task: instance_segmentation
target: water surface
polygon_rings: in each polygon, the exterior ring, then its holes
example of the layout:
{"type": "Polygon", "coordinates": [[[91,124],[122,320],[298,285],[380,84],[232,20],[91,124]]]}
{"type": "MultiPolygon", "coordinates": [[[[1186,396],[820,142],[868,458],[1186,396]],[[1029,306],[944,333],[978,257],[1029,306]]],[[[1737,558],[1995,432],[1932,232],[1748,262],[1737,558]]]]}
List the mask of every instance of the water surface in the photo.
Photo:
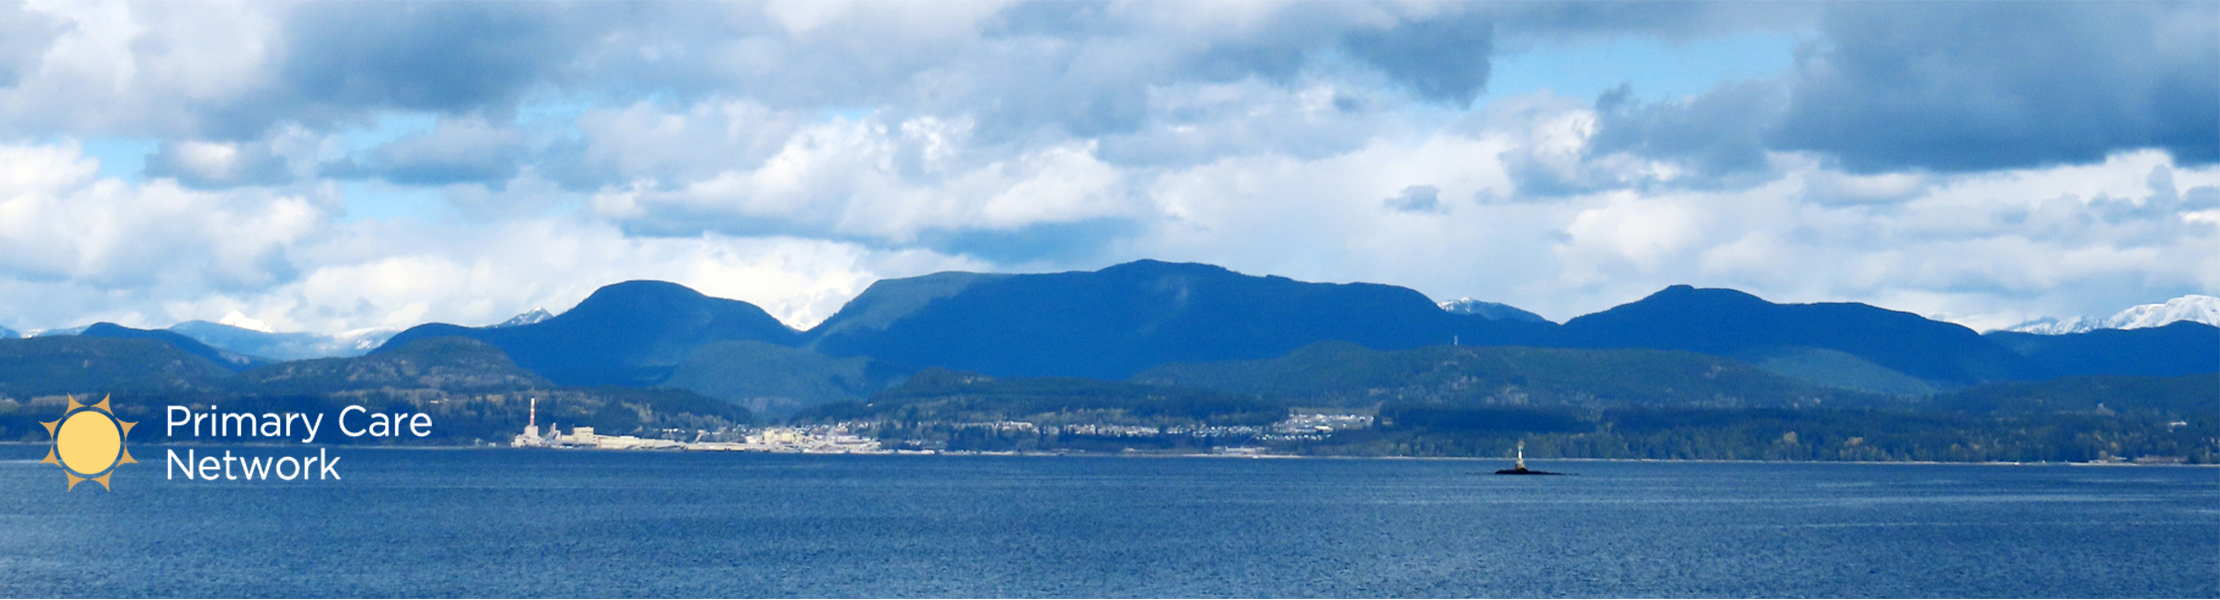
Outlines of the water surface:
{"type": "MultiPolygon", "coordinates": [[[[1580,473],[1571,477],[1496,477],[1489,461],[1048,457],[824,456],[564,451],[331,449],[346,479],[334,482],[212,482],[164,480],[161,449],[134,448],[145,463],[121,467],[113,493],[63,490],[58,468],[33,462],[45,449],[18,446],[0,464],[0,591],[10,596],[657,596],[1559,597],[2220,597],[2220,469],[2042,466],[1567,462],[1533,466],[1580,473]]],[[[296,447],[241,449],[241,453],[299,452],[296,447]]]]}

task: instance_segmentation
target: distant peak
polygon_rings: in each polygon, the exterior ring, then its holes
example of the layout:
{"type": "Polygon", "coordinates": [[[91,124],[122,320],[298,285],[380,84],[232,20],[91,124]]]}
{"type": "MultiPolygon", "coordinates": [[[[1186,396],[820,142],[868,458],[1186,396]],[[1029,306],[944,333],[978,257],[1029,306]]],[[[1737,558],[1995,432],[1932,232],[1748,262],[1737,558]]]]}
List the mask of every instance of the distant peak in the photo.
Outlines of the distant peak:
{"type": "Polygon", "coordinates": [[[1483,301],[1468,297],[1462,297],[1456,300],[1436,303],[1440,308],[1448,312],[1458,314],[1475,315],[1494,320],[1503,320],[1537,322],[1547,322],[1547,319],[1528,311],[1505,304],[1483,301]]]}
{"type": "Polygon", "coordinates": [[[536,308],[528,312],[517,315],[506,321],[492,326],[496,328],[530,325],[541,322],[553,317],[552,314],[541,308],[536,308]]]}
{"type": "Polygon", "coordinates": [[[1128,271],[1159,272],[1171,271],[1178,272],[1199,272],[1231,274],[1235,272],[1220,266],[1202,263],[1169,262],[1152,259],[1141,259],[1104,268],[1100,272],[1106,273],[1128,271]]]}
{"type": "Polygon", "coordinates": [[[265,333],[275,333],[274,329],[262,320],[251,318],[239,311],[233,310],[220,320],[218,324],[265,333]]]}
{"type": "Polygon", "coordinates": [[[2172,299],[2162,303],[2137,305],[2105,318],[2078,316],[2063,318],[2042,318],[2029,321],[2004,329],[2008,331],[2050,335],[2078,333],[2101,329],[2135,329],[2160,327],[2185,320],[2220,327],[2220,297],[2192,294],[2172,299]]]}
{"type": "Polygon", "coordinates": [[[633,280],[603,286],[564,314],[590,315],[667,309],[669,307],[697,302],[709,297],[693,289],[676,283],[654,280],[633,280]]]}
{"type": "Polygon", "coordinates": [[[674,292],[699,293],[684,285],[667,281],[655,280],[630,280],[604,286],[597,290],[597,294],[605,292],[674,292]]]}
{"type": "Polygon", "coordinates": [[[603,286],[589,295],[587,299],[581,302],[580,306],[609,302],[630,302],[648,299],[684,298],[689,299],[707,297],[701,293],[686,286],[671,282],[655,280],[633,280],[603,286]]]}
{"type": "Polygon", "coordinates": [[[1685,284],[1678,284],[1669,286],[1645,298],[1641,302],[1648,302],[1660,300],[1677,301],[1697,301],[1772,304],[1753,294],[1729,288],[1699,288],[1685,284]]]}

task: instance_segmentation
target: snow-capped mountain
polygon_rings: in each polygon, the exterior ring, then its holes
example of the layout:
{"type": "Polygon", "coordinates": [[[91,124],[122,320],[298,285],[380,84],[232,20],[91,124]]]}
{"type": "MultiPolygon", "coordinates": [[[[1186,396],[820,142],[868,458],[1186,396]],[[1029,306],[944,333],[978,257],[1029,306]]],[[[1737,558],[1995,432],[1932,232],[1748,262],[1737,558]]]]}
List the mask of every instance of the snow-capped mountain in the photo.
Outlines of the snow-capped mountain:
{"type": "Polygon", "coordinates": [[[349,348],[347,355],[357,355],[366,353],[379,347],[391,338],[398,334],[402,330],[389,328],[362,328],[343,332],[332,337],[335,341],[349,348]]]}
{"type": "MultiPolygon", "coordinates": [[[[172,326],[166,329],[208,345],[242,354],[280,360],[294,360],[318,358],[360,356],[374,349],[399,331],[391,329],[360,329],[333,335],[297,332],[273,332],[244,326],[227,317],[222,324],[203,321],[189,321],[172,326]]],[[[260,324],[250,319],[247,325],[260,324]]]]}
{"type": "Polygon", "coordinates": [[[276,333],[273,328],[263,321],[246,316],[242,312],[234,310],[218,321],[219,324],[263,333],[276,333]]]}
{"type": "Polygon", "coordinates": [[[555,316],[541,308],[536,308],[531,311],[521,314],[501,323],[490,326],[495,328],[512,327],[539,323],[555,316]]]}
{"type": "Polygon", "coordinates": [[[1452,313],[1477,315],[1493,320],[1504,320],[1534,322],[1548,322],[1544,318],[1528,311],[1504,304],[1477,300],[1469,297],[1464,297],[1453,301],[1439,302],[1438,305],[1444,310],[1452,313]]]}
{"type": "Polygon", "coordinates": [[[2180,321],[2192,321],[2220,327],[2220,297],[2200,295],[2187,295],[2159,304],[2136,305],[2110,317],[2101,318],[2081,316],[2062,319],[2044,318],[2005,328],[2010,331],[2050,335],[2077,333],[2100,329],[2134,329],[2158,327],[2180,321]]]}

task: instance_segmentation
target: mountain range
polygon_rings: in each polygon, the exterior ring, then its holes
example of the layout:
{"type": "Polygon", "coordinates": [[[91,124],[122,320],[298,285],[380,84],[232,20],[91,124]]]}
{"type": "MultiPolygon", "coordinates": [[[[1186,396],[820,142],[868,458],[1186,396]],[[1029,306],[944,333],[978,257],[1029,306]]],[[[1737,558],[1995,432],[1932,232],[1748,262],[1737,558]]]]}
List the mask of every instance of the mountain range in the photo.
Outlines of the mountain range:
{"type": "Polygon", "coordinates": [[[1570,320],[1560,329],[1559,346],[1594,348],[1645,348],[1683,350],[1736,358],[1791,376],[1826,385],[1895,393],[1916,393],[1988,382],[2036,379],[2046,375],[2034,362],[1959,325],[1856,303],[1776,304],[1740,291],[1675,285],[1638,301],[1570,320]]]}
{"type": "Polygon", "coordinates": [[[1531,312],[1505,304],[1478,300],[1468,297],[1463,297],[1456,300],[1438,303],[1442,310],[1453,313],[1475,315],[1492,319],[1537,322],[1548,322],[1545,318],[1531,312]]]}
{"type": "MultiPolygon", "coordinates": [[[[133,330],[138,331],[163,331],[177,334],[203,344],[266,362],[320,358],[359,356],[377,348],[399,331],[390,329],[362,329],[331,335],[301,332],[273,332],[264,327],[251,329],[238,322],[222,323],[194,320],[176,324],[163,330],[133,330]]],[[[29,337],[51,337],[83,335],[95,326],[34,330],[29,337]]],[[[16,332],[0,328],[0,339],[19,337],[16,332]]]]}
{"type": "Polygon", "coordinates": [[[754,305],[742,301],[712,298],[677,284],[655,281],[630,281],[602,287],[569,311],[531,324],[491,327],[468,327],[438,323],[416,326],[393,336],[379,350],[423,339],[451,336],[474,338],[498,347],[523,366],[564,385],[607,385],[647,387],[657,384],[700,346],[717,341],[760,341],[789,347],[799,344],[802,336],[754,305]]]}
{"type": "Polygon", "coordinates": [[[1072,376],[1121,380],[1163,363],[1270,358],[1322,340],[1339,340],[1386,350],[1458,342],[1480,345],[1532,345],[1548,343],[1553,324],[1446,312],[1415,290],[1387,285],[1306,283],[1280,277],[1245,275],[1211,265],[1138,261],[1091,272],[1011,275],[948,274],[877,282],[846,307],[803,336],[803,346],[829,356],[865,356],[912,367],[938,367],[1003,376],[1072,376]]]}
{"type": "MultiPolygon", "coordinates": [[[[170,332],[126,329],[105,324],[89,327],[87,335],[0,339],[0,441],[44,439],[46,431],[40,424],[63,406],[62,395],[114,397],[119,415],[140,422],[160,419],[163,405],[196,403],[249,412],[334,412],[348,405],[436,414],[436,439],[412,441],[442,444],[476,444],[509,439],[529,417],[535,403],[541,421],[627,433],[679,429],[712,431],[754,422],[754,414],[743,407],[683,390],[561,386],[516,365],[500,348],[474,340],[447,336],[384,347],[376,355],[290,361],[246,367],[183,349],[195,342],[170,332]]],[[[135,439],[163,438],[161,427],[141,427],[131,433],[135,439]]]]}
{"type": "Polygon", "coordinates": [[[2138,305],[2104,318],[2081,316],[2063,319],[2049,318],[2037,319],[2007,328],[2002,331],[2051,335],[2080,333],[2105,329],[2135,329],[2159,327],[2184,321],[2220,326],[2220,297],[2201,295],[2189,295],[2169,300],[2163,303],[2138,305]]]}
{"type": "MultiPolygon", "coordinates": [[[[2196,322],[2061,335],[1997,332],[1984,335],[1951,323],[1858,303],[1778,304],[1735,290],[1672,286],[1637,301],[1557,324],[1513,307],[1468,299],[1438,304],[1412,289],[1376,284],[1330,284],[1242,274],[1212,265],[1140,261],[1094,271],[1030,274],[943,273],[877,282],[827,320],[806,331],[793,330],[751,303],[710,297],[674,283],[636,280],[608,285],[560,315],[537,310],[493,327],[425,324],[391,335],[367,359],[429,340],[457,337],[477,340],[549,385],[684,389],[771,414],[873,395],[928,367],[1001,378],[1068,377],[1278,394],[1295,393],[1271,387],[1338,372],[1343,388],[1302,392],[1340,402],[1382,389],[1449,397],[1577,399],[1649,395],[1753,406],[1927,395],[1983,384],[2083,375],[2173,376],[2220,371],[2220,328],[2196,322]],[[1389,366],[1362,372],[1334,366],[1359,363],[1389,366]],[[1474,372],[1441,364],[1494,365],[1474,372]]],[[[270,368],[272,354],[305,352],[326,340],[195,321],[163,331],[95,325],[79,337],[155,340],[222,370],[244,372],[270,368]]],[[[191,380],[195,371],[170,364],[166,376],[191,380]]]]}
{"type": "Polygon", "coordinates": [[[530,311],[518,315],[501,323],[489,327],[509,327],[539,323],[554,316],[543,308],[536,308],[530,311]]]}
{"type": "Polygon", "coordinates": [[[242,327],[238,325],[195,320],[172,325],[167,330],[209,345],[246,355],[281,361],[319,358],[360,356],[382,345],[398,331],[389,329],[362,329],[331,335],[297,332],[278,332],[242,327]]]}

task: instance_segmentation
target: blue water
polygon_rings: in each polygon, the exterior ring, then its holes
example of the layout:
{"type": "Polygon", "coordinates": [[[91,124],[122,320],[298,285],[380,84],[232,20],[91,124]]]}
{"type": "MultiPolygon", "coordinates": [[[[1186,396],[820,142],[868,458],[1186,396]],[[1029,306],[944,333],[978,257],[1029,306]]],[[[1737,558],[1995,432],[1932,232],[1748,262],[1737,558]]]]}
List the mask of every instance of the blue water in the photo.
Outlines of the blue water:
{"type": "MultiPolygon", "coordinates": [[[[58,468],[25,460],[0,461],[0,593],[9,596],[650,596],[673,597],[784,596],[1747,597],[2220,597],[2220,470],[2201,468],[1843,464],[1537,463],[1537,467],[1579,472],[1573,477],[1482,476],[1501,464],[1468,461],[1057,457],[818,456],[558,451],[333,449],[345,479],[331,483],[164,481],[160,449],[134,448],[145,463],[121,467],[113,492],[65,492],[58,468]]],[[[35,459],[44,448],[11,447],[0,456],[35,459]]]]}

